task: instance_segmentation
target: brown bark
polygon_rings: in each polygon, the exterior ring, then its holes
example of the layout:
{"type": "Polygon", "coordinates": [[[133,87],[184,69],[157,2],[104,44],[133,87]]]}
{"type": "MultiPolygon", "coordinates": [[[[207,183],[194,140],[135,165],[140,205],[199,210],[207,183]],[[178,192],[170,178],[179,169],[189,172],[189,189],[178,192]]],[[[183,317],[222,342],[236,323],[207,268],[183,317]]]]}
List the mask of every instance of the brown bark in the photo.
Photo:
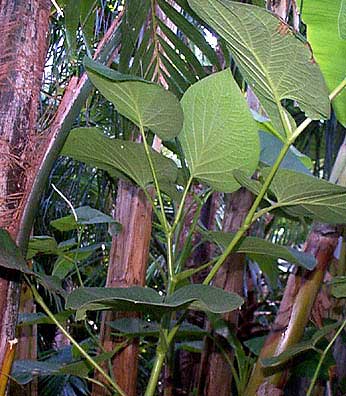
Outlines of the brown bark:
{"type": "MultiPolygon", "coordinates": [[[[302,271],[298,270],[296,274],[291,274],[288,281],[276,320],[261,352],[260,359],[278,355],[294,344],[298,343],[303,335],[305,327],[309,320],[313,305],[322,284],[325,273],[333,257],[333,254],[338,241],[339,233],[335,227],[327,225],[315,224],[308,237],[304,251],[310,253],[316,257],[317,263],[315,270],[311,271],[302,271]]],[[[258,359],[246,391],[246,396],[255,396],[261,384],[266,382],[271,383],[280,388],[284,386],[286,380],[285,373],[280,372],[274,375],[272,373],[265,370],[258,359]]]]}
{"type": "MultiPolygon", "coordinates": [[[[231,384],[232,378],[229,366],[216,346],[211,341],[207,341],[206,351],[202,359],[206,362],[202,366],[200,378],[201,382],[199,387],[201,395],[214,396],[212,395],[227,396],[231,395],[231,384]]],[[[245,261],[245,254],[234,253],[230,255],[218,272],[213,283],[214,286],[222,288],[227,291],[234,292],[243,296],[243,285],[245,261]]],[[[242,188],[229,196],[228,199],[223,226],[223,231],[228,232],[236,232],[242,224],[253,202],[253,195],[248,191],[242,188]]],[[[230,327],[236,330],[238,325],[239,311],[234,311],[224,315],[224,320],[228,323],[230,327]]]]}
{"type": "MultiPolygon", "coordinates": [[[[37,109],[38,100],[47,49],[47,37],[50,7],[50,0],[0,0],[0,7],[0,151],[0,227],[8,230],[14,239],[18,240],[18,235],[20,231],[20,218],[22,211],[24,194],[30,187],[28,176],[37,163],[35,153],[37,109]]],[[[19,285],[17,275],[0,268],[0,372],[6,374],[4,358],[10,341],[14,339],[19,297],[19,285]]],[[[4,381],[4,376],[0,376],[0,381],[4,381]]],[[[26,246],[20,246],[24,251],[26,246]]]]}
{"type": "MultiPolygon", "coordinates": [[[[141,189],[124,181],[119,181],[116,205],[116,220],[122,224],[123,228],[119,235],[113,237],[106,287],[127,287],[133,285],[144,285],[146,272],[151,234],[151,226],[152,208],[141,189]]],[[[138,343],[133,342],[115,356],[112,363],[115,378],[119,386],[125,391],[128,396],[136,396],[136,391],[138,360],[138,343]]],[[[108,351],[114,350],[118,340],[112,339],[110,327],[106,325],[106,322],[119,318],[119,314],[106,313],[101,325],[101,341],[104,347],[108,351]]],[[[98,386],[94,386],[93,391],[93,395],[102,396],[108,394],[98,386]]]]}

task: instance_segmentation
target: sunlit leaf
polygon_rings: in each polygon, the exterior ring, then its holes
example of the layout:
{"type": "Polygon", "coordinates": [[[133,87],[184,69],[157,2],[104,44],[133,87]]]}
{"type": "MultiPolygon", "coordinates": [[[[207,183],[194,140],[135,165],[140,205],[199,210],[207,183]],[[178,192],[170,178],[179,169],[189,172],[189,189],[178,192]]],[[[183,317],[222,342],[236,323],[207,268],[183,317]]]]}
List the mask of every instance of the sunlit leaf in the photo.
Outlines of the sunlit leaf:
{"type": "Polygon", "coordinates": [[[166,312],[174,311],[185,308],[191,305],[191,308],[210,312],[221,313],[231,311],[240,307],[243,302],[242,298],[235,294],[210,286],[195,284],[197,285],[189,285],[181,288],[171,295],[165,298],[153,289],[136,286],[127,288],[79,288],[75,290],[69,295],[66,305],[67,309],[72,309],[77,310],[77,318],[81,319],[85,317],[87,311],[102,310],[149,312],[157,316],[159,316],[166,312]]]}
{"type": "Polygon", "coordinates": [[[155,84],[134,76],[122,74],[87,58],[86,57],[84,62],[90,79],[103,96],[115,105],[119,113],[126,117],[138,126],[149,129],[161,138],[165,140],[171,139],[178,135],[181,130],[183,121],[183,113],[178,100],[172,93],[155,84]]]}
{"type": "MultiPolygon", "coordinates": [[[[152,173],[145,152],[143,145],[134,142],[108,138],[102,132],[95,128],[79,128],[72,131],[69,135],[61,154],[86,163],[91,166],[94,166],[109,172],[111,176],[117,177],[124,175],[132,180],[143,188],[147,187],[153,180],[152,173]]],[[[150,149],[150,151],[156,172],[159,180],[168,180],[175,183],[177,177],[177,167],[173,161],[150,149]]]]}
{"type": "MultiPolygon", "coordinates": [[[[294,248],[275,244],[263,239],[255,237],[245,237],[238,246],[237,252],[241,253],[245,253],[256,261],[260,261],[262,255],[264,259],[269,258],[277,260],[278,259],[282,259],[288,261],[288,262],[305,268],[311,270],[316,266],[316,261],[313,255],[307,253],[301,252],[294,248]]],[[[233,238],[234,234],[224,232],[212,231],[206,234],[209,238],[219,244],[221,247],[225,248],[229,245],[233,238]]]]}
{"type": "Polygon", "coordinates": [[[218,191],[228,192],[236,190],[239,186],[233,176],[233,171],[239,168],[251,173],[255,170],[258,162],[259,150],[259,139],[256,125],[248,109],[247,104],[229,70],[225,70],[205,78],[188,89],[181,100],[184,112],[184,127],[179,137],[192,176],[208,184],[218,191]]]}
{"type": "Polygon", "coordinates": [[[243,76],[255,93],[271,119],[277,131],[284,135],[284,127],[286,115],[281,104],[282,99],[289,99],[297,101],[301,109],[312,119],[328,119],[330,114],[330,106],[327,88],[319,68],[315,62],[308,45],[285,24],[271,13],[260,7],[224,0],[188,0],[191,7],[226,41],[233,56],[243,76]]]}

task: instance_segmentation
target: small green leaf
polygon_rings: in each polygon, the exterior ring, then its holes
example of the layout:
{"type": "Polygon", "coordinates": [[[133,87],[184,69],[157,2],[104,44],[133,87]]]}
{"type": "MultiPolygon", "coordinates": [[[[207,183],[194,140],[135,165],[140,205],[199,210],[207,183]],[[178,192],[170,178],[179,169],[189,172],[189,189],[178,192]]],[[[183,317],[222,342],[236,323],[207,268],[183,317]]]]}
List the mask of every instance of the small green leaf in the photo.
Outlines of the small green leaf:
{"type": "Polygon", "coordinates": [[[58,254],[57,249],[58,251],[58,245],[56,241],[53,237],[47,236],[34,236],[32,237],[31,237],[29,242],[27,255],[26,259],[28,260],[32,258],[37,254],[58,254]]]}
{"type": "Polygon", "coordinates": [[[28,274],[32,274],[33,273],[28,267],[24,259],[15,243],[12,239],[9,233],[5,229],[0,228],[0,267],[4,267],[8,269],[15,270],[28,274]]]}
{"type": "Polygon", "coordinates": [[[283,22],[271,13],[262,8],[247,4],[243,4],[227,0],[189,0],[190,7],[204,20],[226,41],[232,55],[244,78],[254,91],[272,121],[276,130],[284,136],[286,114],[281,104],[282,99],[289,99],[297,101],[301,109],[312,119],[328,119],[330,115],[330,104],[328,96],[328,91],[319,67],[314,60],[311,52],[303,37],[298,36],[283,22]]]}
{"type": "Polygon", "coordinates": [[[53,268],[52,275],[62,280],[69,274],[69,272],[75,269],[75,259],[77,263],[90,257],[98,246],[100,245],[96,244],[98,245],[93,245],[89,246],[76,250],[72,250],[68,252],[61,253],[55,262],[53,268]]]}
{"type": "MultiPolygon", "coordinates": [[[[115,177],[124,176],[131,179],[141,187],[145,188],[152,183],[153,179],[151,170],[142,144],[118,139],[112,139],[105,136],[102,132],[95,128],[79,128],[71,131],[63,149],[61,154],[86,163],[91,166],[95,166],[109,172],[111,176],[115,177]]],[[[156,172],[159,180],[176,182],[178,169],[173,161],[151,149],[150,151],[156,172]]]]}
{"type": "Polygon", "coordinates": [[[256,169],[259,153],[259,141],[256,125],[249,111],[245,100],[229,70],[225,70],[207,77],[190,87],[183,96],[182,103],[184,114],[184,126],[179,138],[192,176],[208,184],[216,190],[226,192],[230,192],[240,188],[233,175],[233,171],[239,168],[250,173],[256,169]]]}
{"type": "Polygon", "coordinates": [[[130,75],[125,75],[104,66],[85,57],[84,62],[88,75],[92,82],[100,92],[104,96],[116,106],[118,112],[129,119],[138,126],[149,129],[156,134],[163,140],[169,140],[178,135],[181,130],[183,122],[183,113],[178,100],[172,93],[164,89],[158,85],[130,75]]]}
{"type": "Polygon", "coordinates": [[[77,310],[76,318],[79,320],[86,317],[86,311],[105,310],[124,311],[147,312],[152,312],[153,315],[159,316],[166,312],[175,311],[186,308],[191,305],[192,309],[221,313],[231,311],[240,307],[243,302],[242,298],[235,294],[226,292],[222,289],[203,285],[190,285],[179,289],[169,297],[165,298],[153,289],[136,286],[127,288],[79,288],[73,291],[68,297],[66,305],[67,309],[72,309],[77,310]]]}
{"type": "Polygon", "coordinates": [[[115,221],[112,217],[101,212],[88,206],[84,206],[76,209],[75,210],[77,217],[77,223],[73,215],[66,216],[55,220],[51,221],[50,225],[58,230],[62,232],[66,231],[70,231],[78,228],[78,225],[89,225],[107,223],[109,224],[116,223],[119,230],[121,229],[121,225],[115,221]]]}
{"type": "MultiPolygon", "coordinates": [[[[275,244],[263,239],[255,237],[245,237],[238,246],[237,252],[247,254],[248,256],[256,261],[261,261],[261,255],[264,259],[271,258],[276,260],[280,258],[294,264],[310,270],[314,269],[316,265],[316,261],[313,255],[303,252],[301,252],[293,248],[275,244]]],[[[222,248],[226,248],[230,244],[235,234],[215,231],[216,232],[211,231],[205,234],[212,240],[219,244],[222,248]]]]}
{"type": "Polygon", "coordinates": [[[245,341],[244,344],[255,356],[259,356],[262,349],[266,340],[267,336],[262,336],[253,338],[250,339],[245,341]]]}

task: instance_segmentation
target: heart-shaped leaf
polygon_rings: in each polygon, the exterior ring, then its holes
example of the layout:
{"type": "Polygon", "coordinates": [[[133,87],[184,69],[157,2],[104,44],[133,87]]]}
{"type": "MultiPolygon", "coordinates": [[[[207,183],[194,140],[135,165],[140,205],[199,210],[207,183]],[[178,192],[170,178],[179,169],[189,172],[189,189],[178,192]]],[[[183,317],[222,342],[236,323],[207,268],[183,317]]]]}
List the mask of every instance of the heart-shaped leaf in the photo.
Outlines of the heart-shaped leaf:
{"type": "Polygon", "coordinates": [[[165,298],[153,289],[136,286],[125,288],[79,288],[73,291],[68,297],[66,304],[67,309],[72,309],[77,310],[77,320],[84,318],[87,311],[102,310],[148,312],[160,317],[165,312],[175,311],[186,308],[192,304],[193,309],[197,309],[217,313],[224,313],[238,308],[242,305],[243,301],[241,297],[233,293],[226,292],[222,289],[204,285],[189,285],[179,289],[169,297],[165,298]]]}
{"type": "MultiPolygon", "coordinates": [[[[277,245],[263,239],[255,237],[245,237],[238,246],[237,252],[242,253],[246,253],[248,256],[256,261],[261,261],[262,257],[265,259],[269,258],[275,260],[282,259],[294,264],[310,270],[314,269],[316,265],[316,261],[313,255],[299,251],[291,247],[277,245]]],[[[209,238],[218,244],[223,248],[225,248],[229,245],[235,234],[214,231],[206,233],[209,238]]]]}
{"type": "Polygon", "coordinates": [[[260,7],[224,0],[188,0],[191,7],[204,20],[225,40],[244,78],[253,90],[271,119],[277,131],[284,135],[287,117],[280,102],[284,99],[289,99],[297,101],[301,109],[312,119],[328,119],[330,114],[330,105],[327,88],[319,68],[315,61],[308,45],[304,41],[303,37],[299,37],[282,21],[271,13],[260,7]]]}
{"type": "Polygon", "coordinates": [[[129,119],[138,126],[149,129],[156,134],[163,140],[169,140],[177,136],[181,130],[183,122],[183,113],[178,100],[172,93],[164,89],[158,85],[130,75],[125,75],[104,66],[86,57],[84,62],[88,75],[92,82],[100,92],[104,96],[116,106],[118,112],[129,119]]]}
{"type": "Polygon", "coordinates": [[[240,168],[251,173],[256,169],[259,153],[259,139],[256,125],[248,109],[246,102],[229,70],[225,70],[207,77],[196,83],[187,90],[182,99],[182,104],[184,112],[184,127],[179,137],[192,176],[208,184],[216,190],[226,192],[230,192],[238,189],[239,185],[233,177],[233,170],[240,168]]]}
{"type": "MultiPolygon", "coordinates": [[[[70,132],[61,154],[86,163],[91,166],[95,166],[109,172],[111,176],[117,177],[124,175],[131,179],[141,187],[144,188],[151,184],[153,179],[152,174],[144,149],[143,145],[134,142],[108,138],[100,131],[96,128],[77,128],[70,132]]],[[[177,178],[177,168],[173,161],[150,149],[150,152],[159,181],[160,180],[175,182],[177,178]]]]}

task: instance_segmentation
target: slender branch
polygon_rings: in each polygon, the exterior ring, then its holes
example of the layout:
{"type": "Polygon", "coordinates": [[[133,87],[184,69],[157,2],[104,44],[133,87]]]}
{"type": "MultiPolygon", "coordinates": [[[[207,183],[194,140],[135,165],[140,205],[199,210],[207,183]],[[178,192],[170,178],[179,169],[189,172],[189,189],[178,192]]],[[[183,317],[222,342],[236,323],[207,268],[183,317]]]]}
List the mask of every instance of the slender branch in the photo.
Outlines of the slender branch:
{"type": "Polygon", "coordinates": [[[26,280],[31,289],[36,301],[47,315],[52,321],[59,329],[62,333],[73,345],[80,353],[95,369],[101,373],[117,393],[122,396],[126,396],[126,394],[112,379],[92,357],[88,355],[88,354],[70,334],[66,330],[62,324],[58,321],[45,303],[41,296],[36,289],[31,283],[28,277],[24,274],[26,280]]]}
{"type": "Polygon", "coordinates": [[[146,155],[152,175],[156,192],[158,199],[161,211],[161,213],[163,224],[162,224],[167,234],[169,232],[170,228],[165,212],[163,201],[159,184],[156,172],[153,161],[151,157],[148,143],[145,134],[144,128],[142,122],[140,122],[140,127],[139,125],[141,135],[143,140],[143,143],[146,155]]]}
{"type": "Polygon", "coordinates": [[[313,389],[317,380],[318,376],[320,370],[324,360],[326,357],[328,352],[346,325],[346,320],[345,320],[340,327],[332,339],[323,352],[321,356],[318,364],[314,373],[314,375],[311,382],[308,390],[306,394],[306,396],[311,396],[312,394],[313,389]]]}
{"type": "MultiPolygon", "coordinates": [[[[306,128],[312,121],[312,119],[308,118],[302,122],[292,134],[292,135],[283,146],[269,174],[265,180],[260,191],[253,204],[242,226],[226,249],[208,275],[203,283],[205,284],[209,284],[216,274],[228,256],[240,241],[246,232],[250,227],[252,223],[257,209],[261,201],[264,197],[287,152],[296,139],[306,128]]],[[[346,79],[344,79],[333,91],[329,96],[330,100],[333,100],[346,86],[346,79]]]]}

